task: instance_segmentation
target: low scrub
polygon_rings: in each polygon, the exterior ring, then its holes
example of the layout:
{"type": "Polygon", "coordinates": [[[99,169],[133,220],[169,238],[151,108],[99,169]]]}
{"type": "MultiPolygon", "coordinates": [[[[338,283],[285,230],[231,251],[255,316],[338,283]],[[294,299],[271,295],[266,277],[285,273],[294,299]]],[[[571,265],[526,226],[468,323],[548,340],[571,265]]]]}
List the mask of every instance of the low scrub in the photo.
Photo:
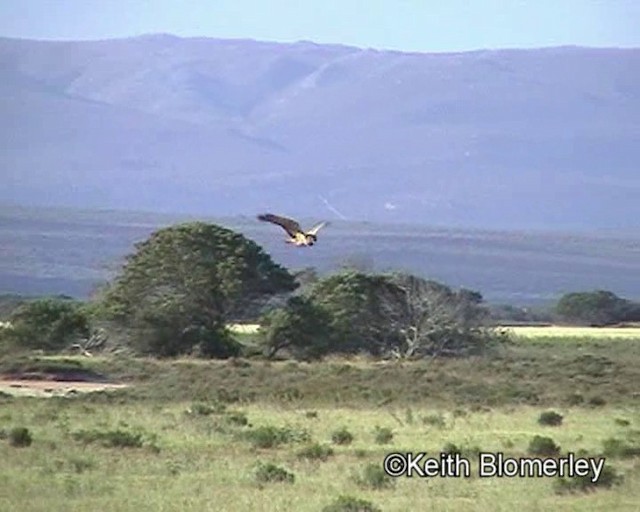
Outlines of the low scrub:
{"type": "Polygon", "coordinates": [[[430,414],[422,418],[423,423],[430,426],[441,429],[445,427],[446,421],[442,414],[430,414]]]}
{"type": "Polygon", "coordinates": [[[374,439],[377,444],[386,444],[390,443],[393,439],[394,435],[391,429],[387,427],[376,426],[374,430],[374,439]]]}
{"type": "Polygon", "coordinates": [[[11,446],[18,447],[27,447],[31,445],[33,440],[30,432],[28,428],[24,427],[15,427],[9,431],[8,436],[8,441],[11,446]]]}
{"type": "Polygon", "coordinates": [[[453,443],[449,442],[444,445],[441,453],[450,454],[455,454],[467,456],[476,456],[483,451],[477,446],[459,446],[453,443]]]}
{"type": "Polygon", "coordinates": [[[141,432],[134,432],[122,429],[108,430],[83,430],[77,431],[72,434],[74,440],[87,444],[97,444],[104,447],[111,448],[141,448],[146,444],[154,446],[153,440],[145,441],[145,434],[141,432]]]}
{"type": "Polygon", "coordinates": [[[187,409],[186,414],[192,416],[208,416],[214,414],[223,414],[226,410],[226,404],[218,402],[208,403],[200,402],[196,402],[187,409]]]}
{"type": "Polygon", "coordinates": [[[543,436],[536,435],[530,442],[528,448],[528,452],[533,455],[551,457],[557,455],[560,451],[560,446],[558,446],[552,438],[543,436]]]}
{"type": "Polygon", "coordinates": [[[332,432],[331,436],[331,440],[334,444],[341,445],[348,445],[352,443],[354,438],[353,434],[345,427],[342,427],[332,432]]]}
{"type": "Polygon", "coordinates": [[[226,422],[232,425],[241,426],[247,426],[249,423],[246,413],[239,411],[233,411],[226,413],[225,418],[226,422]]]}
{"type": "Polygon", "coordinates": [[[288,427],[277,427],[268,425],[258,427],[252,430],[244,432],[243,436],[257,448],[273,448],[283,444],[298,442],[304,442],[309,441],[310,437],[306,430],[295,429],[288,427]]]}
{"type": "Polygon", "coordinates": [[[538,424],[546,426],[560,426],[563,421],[563,416],[555,411],[546,411],[541,413],[538,419],[538,424]]]}
{"type": "Polygon", "coordinates": [[[293,483],[295,480],[295,475],[287,470],[272,463],[263,463],[259,462],[255,472],[255,479],[260,483],[271,483],[276,482],[293,483]]]}
{"type": "Polygon", "coordinates": [[[92,459],[81,457],[71,457],[68,461],[68,466],[76,473],[80,474],[86,471],[90,470],[94,468],[96,464],[92,459]]]}
{"type": "Polygon", "coordinates": [[[640,456],[640,446],[618,438],[609,438],[603,441],[603,452],[605,456],[617,458],[628,458],[640,456]]]}
{"type": "Polygon", "coordinates": [[[394,486],[395,482],[390,476],[386,474],[383,468],[377,464],[367,464],[364,468],[361,474],[355,477],[356,483],[361,487],[367,489],[372,489],[377,490],[391,488],[394,486]]]}
{"type": "Polygon", "coordinates": [[[554,489],[557,494],[562,494],[593,491],[599,489],[609,489],[615,485],[619,485],[623,481],[623,477],[616,471],[614,467],[605,464],[597,481],[592,481],[594,474],[591,470],[588,475],[584,476],[568,477],[559,478],[554,483],[554,489]]]}
{"type": "Polygon", "coordinates": [[[380,508],[369,501],[355,497],[343,495],[338,497],[334,502],[326,506],[322,510],[322,512],[382,512],[380,508]]]}
{"type": "Polygon", "coordinates": [[[314,443],[307,446],[298,452],[298,458],[312,460],[316,460],[325,461],[334,454],[333,448],[318,443],[314,443]]]}

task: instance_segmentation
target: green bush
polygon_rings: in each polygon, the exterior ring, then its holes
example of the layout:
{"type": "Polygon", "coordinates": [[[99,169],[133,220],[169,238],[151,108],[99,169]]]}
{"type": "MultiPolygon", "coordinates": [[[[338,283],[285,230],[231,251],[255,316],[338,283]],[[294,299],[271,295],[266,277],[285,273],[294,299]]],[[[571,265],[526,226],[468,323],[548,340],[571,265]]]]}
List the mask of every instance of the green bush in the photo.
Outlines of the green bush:
{"type": "Polygon", "coordinates": [[[314,443],[305,447],[298,452],[298,458],[302,458],[306,459],[326,461],[334,452],[332,448],[328,446],[322,445],[318,443],[314,443]]]}
{"type": "Polygon", "coordinates": [[[458,446],[453,443],[449,442],[448,442],[443,446],[442,451],[442,453],[449,454],[460,454],[463,452],[462,451],[458,446]]]}
{"type": "Polygon", "coordinates": [[[606,401],[603,397],[599,396],[593,396],[588,400],[588,404],[593,407],[601,407],[606,405],[606,401]]]}
{"type": "Polygon", "coordinates": [[[393,487],[395,483],[393,479],[388,475],[380,465],[376,464],[369,464],[364,467],[362,474],[355,478],[356,482],[360,487],[365,488],[379,490],[393,487]]]}
{"type": "Polygon", "coordinates": [[[280,482],[289,483],[293,483],[295,479],[295,475],[287,470],[272,463],[258,463],[255,473],[256,480],[261,483],[280,482]]]}
{"type": "Polygon", "coordinates": [[[374,430],[374,439],[377,444],[386,444],[390,443],[393,439],[394,435],[391,429],[387,427],[382,427],[376,426],[374,430]]]}
{"type": "Polygon", "coordinates": [[[616,425],[625,427],[630,426],[631,422],[629,420],[622,418],[616,418],[615,417],[614,422],[616,425]]]}
{"type": "Polygon", "coordinates": [[[565,402],[566,400],[567,405],[571,406],[575,406],[580,405],[584,402],[584,398],[582,394],[575,392],[577,393],[572,393],[567,396],[565,402]]]}
{"type": "Polygon", "coordinates": [[[552,438],[543,436],[536,435],[530,442],[528,449],[528,452],[531,454],[541,456],[553,456],[557,455],[560,451],[560,447],[556,444],[552,438]]]}
{"type": "Polygon", "coordinates": [[[594,482],[592,480],[594,474],[591,469],[587,476],[565,477],[558,478],[554,483],[554,489],[557,494],[561,494],[592,491],[601,488],[608,489],[615,485],[619,485],[623,481],[623,477],[611,466],[605,464],[601,472],[599,479],[594,482]]]}
{"type": "Polygon", "coordinates": [[[445,427],[446,423],[444,416],[441,414],[432,414],[426,416],[422,418],[424,424],[432,426],[440,429],[445,427]]]}
{"type": "Polygon", "coordinates": [[[49,350],[53,351],[63,349],[73,342],[89,337],[90,332],[89,321],[81,303],[77,301],[55,298],[44,298],[25,302],[14,311],[9,319],[12,327],[8,329],[3,329],[3,338],[11,345],[17,348],[49,350]]]}
{"type": "Polygon", "coordinates": [[[109,431],[91,430],[83,430],[75,432],[71,435],[74,439],[85,444],[91,444],[95,443],[105,447],[114,448],[141,448],[144,444],[144,437],[142,433],[137,432],[135,433],[119,429],[109,431]]]}
{"type": "Polygon", "coordinates": [[[32,443],[32,436],[28,428],[24,427],[15,427],[10,430],[8,436],[8,440],[10,445],[16,447],[29,447],[32,443]]]}
{"type": "Polygon", "coordinates": [[[220,414],[226,412],[226,405],[220,402],[208,403],[197,402],[197,403],[192,404],[190,408],[185,412],[189,415],[198,416],[208,416],[212,414],[220,414]]]}
{"type": "Polygon", "coordinates": [[[268,425],[258,427],[244,433],[244,437],[252,443],[255,448],[273,448],[282,444],[286,444],[294,442],[304,442],[310,439],[309,434],[303,430],[297,430],[286,427],[277,427],[268,425]]]}
{"type": "Polygon", "coordinates": [[[80,474],[95,467],[95,462],[90,459],[79,457],[71,457],[68,461],[69,465],[74,472],[80,474]]]}
{"type": "Polygon", "coordinates": [[[605,456],[619,458],[628,458],[640,456],[640,446],[632,444],[617,438],[609,438],[603,441],[603,452],[605,456]]]}
{"type": "Polygon", "coordinates": [[[342,427],[332,432],[331,437],[332,443],[339,445],[349,445],[353,441],[354,437],[346,427],[342,427]]]}
{"type": "Polygon", "coordinates": [[[226,414],[225,418],[227,422],[234,425],[243,426],[248,426],[248,419],[246,413],[239,411],[233,411],[235,412],[230,412],[226,414]]]}
{"type": "Polygon", "coordinates": [[[462,447],[450,442],[448,442],[443,446],[442,453],[454,455],[455,454],[469,456],[476,456],[483,451],[477,446],[462,446],[462,447]]]}
{"type": "Polygon", "coordinates": [[[563,420],[563,416],[555,411],[546,411],[541,413],[538,419],[538,423],[541,425],[552,426],[558,426],[562,424],[563,420]]]}
{"type": "Polygon", "coordinates": [[[381,509],[371,502],[350,496],[343,495],[338,497],[332,504],[325,506],[322,510],[322,512],[381,512],[381,509]]]}
{"type": "Polygon", "coordinates": [[[284,307],[268,311],[260,319],[259,343],[264,348],[267,358],[274,358],[279,351],[286,350],[297,359],[308,360],[317,359],[326,354],[330,346],[332,334],[331,327],[331,318],[327,312],[307,298],[302,296],[293,296],[288,299],[284,307]]]}

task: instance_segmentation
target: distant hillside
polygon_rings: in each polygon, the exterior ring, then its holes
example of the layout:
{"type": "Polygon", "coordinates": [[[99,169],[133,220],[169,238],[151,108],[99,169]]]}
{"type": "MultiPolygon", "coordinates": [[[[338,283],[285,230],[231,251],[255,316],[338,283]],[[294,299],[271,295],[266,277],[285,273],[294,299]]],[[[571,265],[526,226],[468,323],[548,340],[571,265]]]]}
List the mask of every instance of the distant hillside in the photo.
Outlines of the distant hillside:
{"type": "Polygon", "coordinates": [[[176,211],[214,215],[252,214],[267,208],[292,214],[366,220],[491,227],[634,228],[640,225],[640,49],[596,49],[571,47],[439,54],[402,53],[307,43],[285,44],[154,35],[127,39],[90,42],[43,42],[0,38],[0,170],[2,174],[1,201],[21,204],[176,211]]]}

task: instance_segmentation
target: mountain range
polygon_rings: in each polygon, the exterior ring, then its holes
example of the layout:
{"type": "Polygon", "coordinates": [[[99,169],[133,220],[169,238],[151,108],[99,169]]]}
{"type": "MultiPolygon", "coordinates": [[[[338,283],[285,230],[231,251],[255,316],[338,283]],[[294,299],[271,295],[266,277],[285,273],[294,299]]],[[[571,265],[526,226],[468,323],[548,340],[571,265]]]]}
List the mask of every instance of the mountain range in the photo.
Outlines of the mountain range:
{"type": "Polygon", "coordinates": [[[508,229],[634,229],[640,226],[640,49],[564,47],[533,49],[486,50],[458,53],[404,53],[307,42],[288,43],[190,38],[156,34],[131,38],[94,41],[41,41],[0,38],[0,202],[31,206],[146,210],[208,215],[254,215],[263,211],[318,218],[508,229]]]}

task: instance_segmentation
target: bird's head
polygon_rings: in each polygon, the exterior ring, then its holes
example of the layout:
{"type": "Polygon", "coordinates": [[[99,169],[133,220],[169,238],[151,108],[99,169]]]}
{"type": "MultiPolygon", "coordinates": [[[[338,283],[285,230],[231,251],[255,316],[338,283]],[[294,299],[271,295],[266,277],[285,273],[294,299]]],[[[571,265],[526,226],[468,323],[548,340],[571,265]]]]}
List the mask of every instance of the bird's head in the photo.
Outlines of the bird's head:
{"type": "Polygon", "coordinates": [[[307,234],[306,237],[306,241],[309,246],[312,246],[317,240],[317,236],[313,234],[307,234]]]}

